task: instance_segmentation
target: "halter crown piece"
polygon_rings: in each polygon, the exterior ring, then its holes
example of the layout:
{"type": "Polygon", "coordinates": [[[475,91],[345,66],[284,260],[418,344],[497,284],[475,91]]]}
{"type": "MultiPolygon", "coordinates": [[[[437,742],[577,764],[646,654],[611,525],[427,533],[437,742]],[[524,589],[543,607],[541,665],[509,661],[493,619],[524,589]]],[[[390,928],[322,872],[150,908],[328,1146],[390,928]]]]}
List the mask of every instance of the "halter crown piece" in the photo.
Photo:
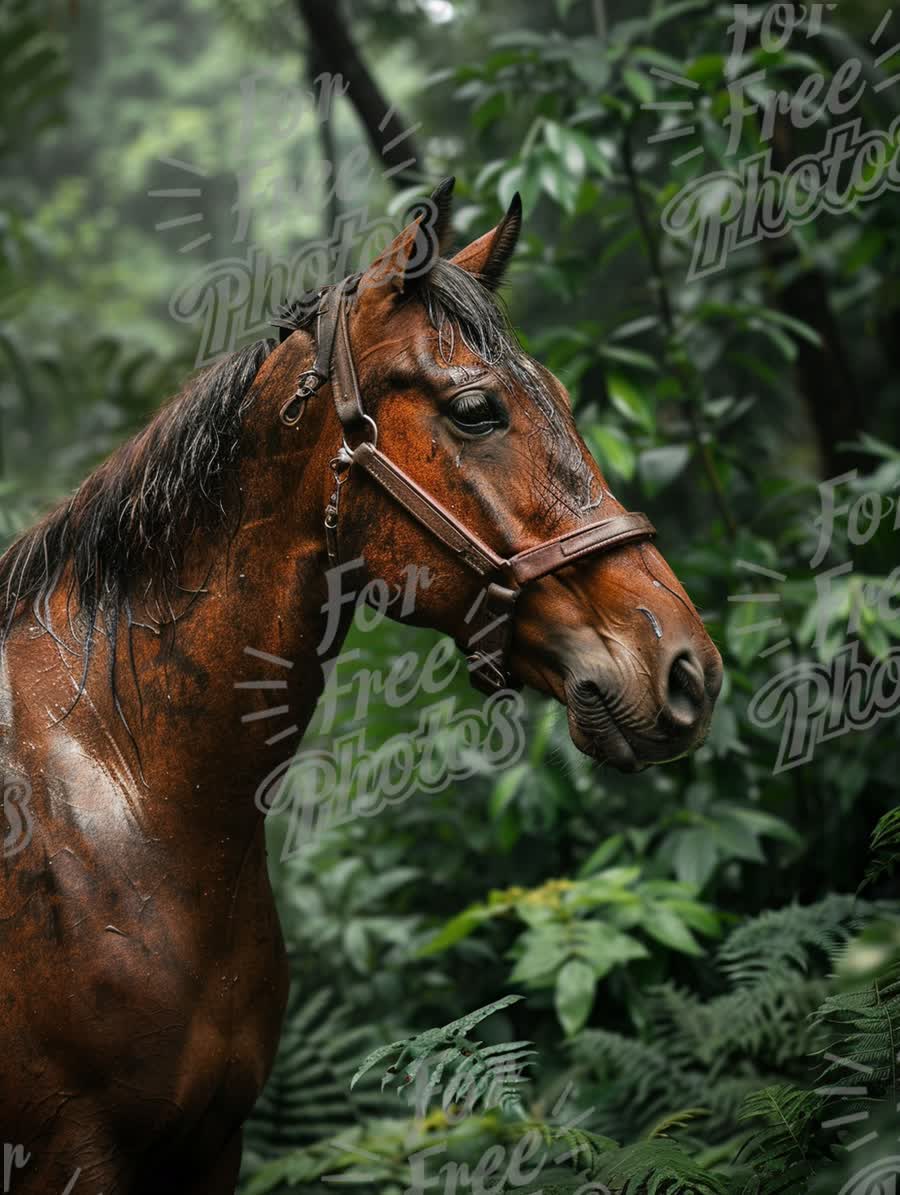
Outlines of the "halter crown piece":
{"type": "MultiPolygon", "coordinates": [[[[330,464],[336,481],[324,518],[329,563],[333,567],[339,562],[338,527],[341,489],[354,466],[364,470],[409,514],[452,551],[486,583],[485,591],[471,618],[471,632],[465,647],[472,685],[488,694],[522,687],[511,675],[509,664],[515,603],[523,587],[584,557],[607,552],[625,544],[644,541],[655,535],[655,529],[645,514],[631,512],[597,520],[503,559],[377,448],[378,426],[363,408],[349,336],[348,313],[361,278],[358,273],[319,292],[316,357],[312,368],[301,374],[295,394],[281,407],[280,418],[290,427],[299,423],[307,401],[329,380],[343,435],[342,445],[330,464]]],[[[294,322],[276,321],[282,328],[295,328],[294,322]]]]}

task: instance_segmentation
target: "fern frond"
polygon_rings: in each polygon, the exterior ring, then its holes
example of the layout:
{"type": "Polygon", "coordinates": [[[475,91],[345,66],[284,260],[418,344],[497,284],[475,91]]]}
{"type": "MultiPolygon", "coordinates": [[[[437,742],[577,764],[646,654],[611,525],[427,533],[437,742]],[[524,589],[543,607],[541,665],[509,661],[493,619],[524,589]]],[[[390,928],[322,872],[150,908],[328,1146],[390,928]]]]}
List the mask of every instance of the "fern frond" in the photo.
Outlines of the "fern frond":
{"type": "MultiPolygon", "coordinates": [[[[243,1195],[264,1195],[298,1187],[307,1192],[326,1192],[333,1189],[332,1183],[367,1184],[366,1189],[384,1191],[390,1183],[392,1189],[400,1189],[409,1182],[409,1151],[416,1148],[408,1121],[381,1120],[348,1129],[299,1149],[295,1149],[260,1167],[243,1190],[243,1195]],[[316,1180],[324,1180],[321,1186],[316,1180]]],[[[437,1135],[428,1138],[429,1142],[439,1144],[447,1138],[437,1135]]]]}
{"type": "Polygon", "coordinates": [[[763,1122],[763,1126],[755,1130],[737,1155],[751,1165],[759,1195],[779,1195],[783,1192],[805,1192],[813,1161],[822,1155],[814,1140],[821,1127],[823,1097],[817,1093],[781,1084],[765,1088],[748,1096],[740,1115],[740,1121],[763,1122]]]}
{"type": "MultiPolygon", "coordinates": [[[[455,1103],[463,1103],[470,1107],[479,1102],[483,1108],[498,1107],[513,1112],[521,1107],[521,1098],[518,1089],[525,1081],[524,1069],[532,1065],[536,1050],[519,1048],[528,1043],[500,1043],[464,1057],[456,1068],[455,1073],[443,1092],[442,1107],[446,1110],[455,1103]]],[[[439,1086],[440,1072],[430,1080],[436,1090],[439,1086]]]]}
{"type": "Polygon", "coordinates": [[[861,991],[838,993],[825,1000],[816,1015],[816,1021],[831,1036],[825,1052],[829,1063],[822,1076],[823,1084],[845,1081],[849,1065],[865,1086],[868,1098],[892,1098],[896,1103],[900,1090],[900,976],[883,981],[877,981],[861,991]]]}
{"type": "Polygon", "coordinates": [[[385,1101],[372,1086],[359,1090],[355,1096],[349,1094],[349,1079],[361,1047],[370,1039],[370,1031],[364,1028],[348,1028],[349,1011],[333,1006],[333,994],[326,989],[307,997],[297,991],[290,999],[279,1050],[269,1079],[245,1127],[246,1150],[260,1159],[269,1159],[289,1148],[330,1136],[361,1122],[368,1115],[385,1113],[385,1101]]]}
{"type": "Polygon", "coordinates": [[[571,1166],[576,1171],[586,1170],[591,1173],[595,1170],[604,1154],[619,1148],[618,1143],[610,1138],[575,1126],[558,1126],[543,1122],[527,1122],[523,1129],[524,1133],[538,1133],[548,1150],[554,1151],[553,1160],[555,1164],[571,1166]]]}
{"type": "Polygon", "coordinates": [[[645,1137],[649,1139],[668,1137],[673,1130],[683,1128],[695,1120],[709,1117],[711,1109],[699,1107],[685,1109],[668,1114],[660,1119],[646,1131],[645,1137]]]}
{"type": "Polygon", "coordinates": [[[722,971],[734,986],[754,986],[765,983],[774,973],[792,970],[806,973],[815,954],[829,960],[876,910],[874,906],[851,895],[831,894],[822,900],[808,906],[792,905],[782,909],[766,912],[742,925],[731,934],[718,952],[718,962],[722,971]]]}
{"type": "Polygon", "coordinates": [[[424,1090],[417,1093],[419,1103],[426,1103],[436,1093],[447,1070],[452,1069],[452,1076],[444,1092],[443,1105],[445,1109],[456,1100],[466,1098],[469,1108],[478,1099],[496,1101],[492,1105],[524,1114],[517,1088],[524,1080],[523,1070],[529,1066],[535,1053],[528,1042],[501,1043],[486,1047],[480,1042],[467,1038],[468,1032],[494,1013],[524,998],[513,994],[447,1024],[378,1048],[369,1054],[352,1077],[351,1088],[378,1063],[393,1055],[394,1059],[382,1076],[382,1090],[399,1072],[403,1075],[398,1094],[424,1074],[426,1078],[424,1090]],[[430,1075],[425,1071],[429,1063],[435,1063],[430,1075]]]}
{"type": "Polygon", "coordinates": [[[602,1155],[590,1177],[601,1182],[621,1195],[725,1195],[727,1189],[723,1175],[701,1168],[680,1145],[667,1139],[656,1139],[649,1141],[642,1141],[602,1155]]]}
{"type": "Polygon", "coordinates": [[[879,821],[874,830],[870,842],[871,862],[860,888],[864,888],[886,874],[891,874],[900,861],[900,805],[884,815],[879,821]]]}
{"type": "Polygon", "coordinates": [[[647,1015],[654,1039],[664,1044],[667,1058],[682,1066],[703,1066],[714,1079],[721,1073],[732,1071],[734,1057],[763,1059],[778,1065],[807,1053],[815,1046],[815,1032],[807,1019],[818,1006],[827,991],[824,981],[818,977],[812,978],[797,972],[776,970],[749,988],[743,987],[705,1001],[670,984],[662,984],[650,990],[647,1001],[647,1015]]]}

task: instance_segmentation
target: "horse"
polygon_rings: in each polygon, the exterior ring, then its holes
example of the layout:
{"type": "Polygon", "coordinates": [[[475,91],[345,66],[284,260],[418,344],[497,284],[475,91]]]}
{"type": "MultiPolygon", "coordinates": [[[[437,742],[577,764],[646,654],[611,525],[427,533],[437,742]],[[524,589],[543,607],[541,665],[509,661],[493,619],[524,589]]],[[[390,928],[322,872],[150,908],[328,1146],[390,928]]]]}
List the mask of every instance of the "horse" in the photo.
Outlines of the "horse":
{"type": "Polygon", "coordinates": [[[413,565],[427,578],[399,619],[442,632],[463,649],[475,687],[494,696],[526,685],[564,704],[573,743],[596,760],[630,772],[681,756],[703,740],[722,680],[721,660],[692,602],[655,546],[650,520],[620,506],[576,429],[568,394],[557,378],[522,350],[496,293],[519,237],[523,213],[517,196],[498,225],[450,257],[452,180],[447,180],[365,270],[289,305],[278,322],[279,335],[229,354],[192,379],[155,417],[7,551],[0,561],[0,775],[23,833],[9,832],[0,863],[0,1001],[3,1048],[0,1118],[10,1189],[18,1195],[61,1193],[222,1195],[237,1184],[242,1128],[272,1065],[288,993],[285,951],[268,877],[259,782],[296,752],[353,613],[345,604],[329,652],[320,652],[336,569],[354,587],[379,578],[396,593],[413,565]],[[292,725],[274,720],[289,705],[292,725]]]}

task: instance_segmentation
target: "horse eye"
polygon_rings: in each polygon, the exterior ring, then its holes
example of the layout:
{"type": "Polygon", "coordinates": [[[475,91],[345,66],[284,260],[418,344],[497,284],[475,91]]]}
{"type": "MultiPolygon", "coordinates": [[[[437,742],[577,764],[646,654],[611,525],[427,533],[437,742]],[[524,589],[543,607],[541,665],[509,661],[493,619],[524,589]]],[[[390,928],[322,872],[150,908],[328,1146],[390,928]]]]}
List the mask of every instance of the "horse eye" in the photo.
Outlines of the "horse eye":
{"type": "Polygon", "coordinates": [[[471,391],[455,397],[448,409],[449,417],[457,429],[470,436],[485,436],[498,428],[507,426],[505,413],[496,401],[488,393],[471,391]]]}

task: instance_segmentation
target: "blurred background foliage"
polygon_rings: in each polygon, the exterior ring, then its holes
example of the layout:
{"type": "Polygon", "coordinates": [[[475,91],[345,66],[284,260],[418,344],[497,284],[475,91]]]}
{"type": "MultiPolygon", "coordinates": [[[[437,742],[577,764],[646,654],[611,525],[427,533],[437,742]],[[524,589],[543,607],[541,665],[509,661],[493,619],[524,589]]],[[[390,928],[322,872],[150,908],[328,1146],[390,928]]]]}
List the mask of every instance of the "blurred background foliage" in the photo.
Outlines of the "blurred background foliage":
{"type": "MultiPolygon", "coordinates": [[[[702,2],[527,0],[513,8],[464,0],[354,0],[340,9],[321,0],[150,0],[139,8],[7,0],[0,17],[4,56],[0,194],[0,543],[7,542],[153,412],[198,360],[199,326],[172,317],[170,300],[197,273],[250,248],[288,256],[321,239],[353,204],[394,215],[446,173],[456,174],[459,238],[491,227],[517,188],[526,202],[526,233],[504,293],[524,343],[569,385],[581,429],[626,507],[646,510],[725,658],[727,681],[709,740],[692,758],[632,778],[597,769],[572,749],[560,710],[532,699],[525,756],[501,771],[446,730],[441,749],[465,752],[470,779],[337,826],[296,852],[287,815],[272,820],[272,869],[295,979],[276,1072],[246,1132],[245,1191],[322,1190],[329,1174],[382,1194],[410,1189],[416,1151],[432,1147],[431,1188],[485,1191],[485,1149],[511,1150],[530,1132],[555,1159],[529,1185],[497,1164],[488,1189],[654,1191],[833,1191],[891,1152],[885,1142],[896,1129],[900,939],[893,905],[900,747],[895,716],[821,743],[803,766],[776,771],[782,724],[750,717],[754,695],[791,665],[826,664],[853,642],[861,662],[895,677],[900,622],[893,594],[900,459],[898,195],[891,189],[733,252],[718,272],[687,281],[692,242],[664,231],[661,213],[682,185],[767,146],[759,110],[744,119],[739,155],[727,149],[728,79],[763,69],[765,86],[793,94],[812,70],[829,79],[852,57],[870,82],[855,111],[865,129],[887,129],[899,111],[896,89],[872,85],[897,70],[900,48],[871,40],[889,10],[873,0],[827,12],[822,32],[771,50],[760,39],[765,7],[749,5],[746,57],[727,74],[734,7],[702,2]],[[528,1039],[537,1051],[513,1100],[477,1099],[461,1117],[439,1097],[423,1108],[370,1072],[350,1091],[352,1073],[367,1050],[401,1038],[415,1059],[456,1040],[440,1027],[491,1007],[469,1049],[445,1063],[489,1068],[484,1050],[528,1039]],[[853,470],[835,494],[889,512],[857,534],[844,511],[818,561],[820,483],[853,470]],[[368,167],[337,197],[318,167],[367,145],[368,167]],[[315,78],[330,71],[352,80],[326,121],[317,116],[315,78]],[[407,146],[373,134],[388,109],[407,146]],[[849,1069],[866,1081],[853,1099],[835,1093],[849,1069]],[[823,585],[816,576],[849,562],[851,570],[823,585]]],[[[358,663],[386,675],[400,652],[433,650],[435,637],[386,622],[350,635],[358,663]]],[[[398,710],[375,698],[366,721],[366,744],[389,755],[396,736],[414,731],[428,696],[398,710]]],[[[802,128],[781,113],[773,141],[781,165],[820,145],[832,117],[822,114],[802,128]]],[[[341,733],[358,728],[351,693],[337,707],[341,733]]],[[[462,680],[444,693],[462,710],[473,703],[462,680]]],[[[327,745],[334,732],[314,727],[305,745],[327,745]]]]}

